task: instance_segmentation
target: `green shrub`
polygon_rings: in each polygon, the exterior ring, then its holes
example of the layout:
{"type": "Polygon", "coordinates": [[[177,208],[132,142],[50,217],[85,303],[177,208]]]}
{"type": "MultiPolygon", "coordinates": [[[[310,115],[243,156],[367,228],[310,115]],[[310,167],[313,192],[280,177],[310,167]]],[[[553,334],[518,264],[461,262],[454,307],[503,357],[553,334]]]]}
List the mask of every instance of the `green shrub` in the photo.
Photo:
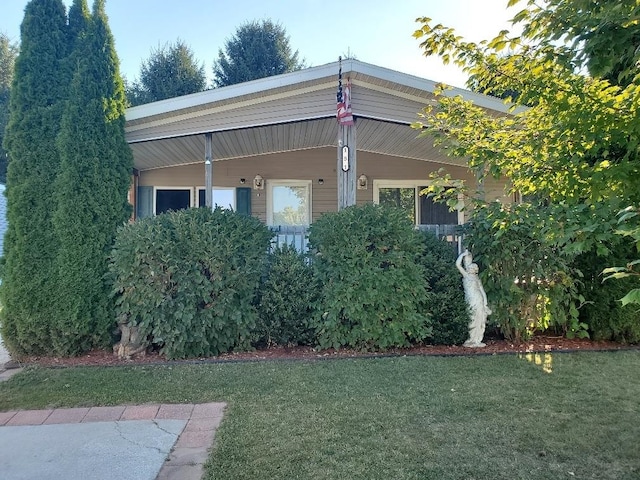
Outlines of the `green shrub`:
{"type": "Polygon", "coordinates": [[[600,340],[612,340],[630,343],[640,342],[640,310],[637,305],[629,304],[623,306],[620,301],[631,289],[640,287],[640,278],[632,277],[603,281],[602,271],[606,268],[616,265],[625,265],[635,258],[635,248],[621,237],[614,245],[610,245],[610,255],[604,256],[599,256],[591,252],[583,254],[577,257],[574,266],[580,270],[584,276],[581,283],[580,292],[585,299],[585,303],[580,310],[580,320],[588,325],[593,339],[600,340]]]}
{"type": "Polygon", "coordinates": [[[466,239],[474,256],[474,261],[480,266],[480,275],[493,313],[488,320],[496,323],[506,338],[517,342],[526,340],[536,332],[551,329],[568,337],[583,337],[588,336],[584,322],[579,322],[578,307],[583,301],[577,290],[578,274],[571,266],[574,255],[566,245],[568,236],[562,234],[562,219],[566,219],[570,212],[562,205],[526,204],[503,205],[497,202],[489,203],[474,208],[466,239]]]}
{"type": "Polygon", "coordinates": [[[449,345],[461,344],[468,338],[469,313],[462,285],[462,277],[455,266],[456,256],[456,250],[452,245],[439,239],[433,234],[429,232],[423,232],[425,248],[424,252],[420,257],[420,262],[424,268],[427,282],[430,287],[430,294],[426,297],[425,308],[431,317],[433,331],[429,343],[449,345]]]}
{"type": "Polygon", "coordinates": [[[263,269],[272,233],[255,218],[220,209],[190,209],[141,220],[120,230],[117,237],[110,266],[114,279],[118,316],[128,318],[129,325],[139,327],[139,336],[158,348],[169,358],[179,358],[217,355],[232,348],[248,346],[250,334],[256,323],[256,310],[253,302],[263,269]]]}
{"type": "Polygon", "coordinates": [[[431,330],[428,317],[421,309],[427,293],[427,285],[422,267],[416,262],[424,247],[422,238],[402,211],[371,204],[347,208],[335,213],[325,214],[310,227],[309,243],[315,252],[313,267],[321,289],[320,315],[315,318],[319,345],[323,348],[347,346],[364,349],[381,349],[403,346],[422,341],[429,335],[431,330]]]}
{"type": "Polygon", "coordinates": [[[317,289],[314,283],[312,270],[305,256],[301,254],[292,246],[284,245],[273,252],[269,257],[266,274],[260,288],[258,307],[257,342],[263,345],[308,345],[314,341],[314,333],[311,323],[313,305],[317,296],[317,289]]]}

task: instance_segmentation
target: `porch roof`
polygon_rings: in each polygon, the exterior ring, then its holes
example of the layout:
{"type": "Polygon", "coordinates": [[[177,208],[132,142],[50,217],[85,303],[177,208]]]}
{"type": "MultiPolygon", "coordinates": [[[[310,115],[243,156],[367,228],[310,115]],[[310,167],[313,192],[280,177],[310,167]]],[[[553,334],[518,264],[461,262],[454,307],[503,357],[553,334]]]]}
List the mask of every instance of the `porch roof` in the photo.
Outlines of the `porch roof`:
{"type": "MultiPolygon", "coordinates": [[[[130,108],[126,111],[126,137],[133,151],[135,169],[144,170],[203,162],[205,148],[204,133],[213,133],[213,160],[222,160],[336,145],[337,123],[335,118],[338,62],[299,71],[130,108]]],[[[358,150],[448,164],[463,164],[461,160],[448,157],[435,148],[429,139],[416,139],[417,132],[408,126],[419,118],[417,113],[434,99],[435,82],[355,60],[342,61],[343,81],[349,78],[352,84],[352,105],[357,124],[358,150]]],[[[509,110],[502,100],[460,89],[446,90],[446,95],[461,95],[480,106],[502,115],[509,110]]]]}

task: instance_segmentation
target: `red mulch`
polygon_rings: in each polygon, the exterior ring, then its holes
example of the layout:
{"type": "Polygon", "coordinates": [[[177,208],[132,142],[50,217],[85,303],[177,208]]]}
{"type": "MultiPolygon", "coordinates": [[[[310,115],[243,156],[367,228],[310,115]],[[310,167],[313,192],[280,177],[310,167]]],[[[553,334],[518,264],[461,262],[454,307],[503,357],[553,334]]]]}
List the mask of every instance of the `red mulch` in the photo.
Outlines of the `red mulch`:
{"type": "MultiPolygon", "coordinates": [[[[206,361],[224,362],[229,361],[289,360],[302,359],[310,360],[334,358],[349,358],[386,355],[408,355],[420,356],[433,355],[444,356],[467,355],[484,355],[525,352],[598,351],[635,349],[639,347],[604,341],[593,341],[586,339],[570,339],[559,337],[537,336],[529,341],[517,344],[503,340],[488,340],[486,347],[477,349],[458,346],[422,346],[403,349],[394,349],[384,352],[365,352],[349,349],[315,351],[312,347],[275,347],[248,352],[240,352],[224,354],[217,357],[186,360],[181,362],[206,361]]],[[[166,359],[153,352],[127,360],[120,360],[110,351],[92,351],[83,355],[71,358],[51,357],[29,357],[22,359],[19,363],[24,365],[55,366],[108,366],[162,363],[167,363],[166,359]]]]}

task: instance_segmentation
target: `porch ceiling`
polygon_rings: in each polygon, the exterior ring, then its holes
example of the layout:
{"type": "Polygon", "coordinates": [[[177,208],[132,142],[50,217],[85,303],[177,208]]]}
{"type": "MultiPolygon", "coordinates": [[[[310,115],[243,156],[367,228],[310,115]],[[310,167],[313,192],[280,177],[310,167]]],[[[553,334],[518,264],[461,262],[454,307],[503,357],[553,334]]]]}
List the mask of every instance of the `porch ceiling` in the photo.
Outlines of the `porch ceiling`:
{"type": "MultiPolygon", "coordinates": [[[[335,117],[213,132],[213,161],[324,147],[336,146],[337,128],[335,117]]],[[[447,157],[438,149],[434,147],[431,138],[417,138],[417,132],[405,124],[387,122],[359,117],[356,121],[357,135],[357,150],[368,152],[462,166],[463,161],[447,157]]],[[[134,154],[135,168],[142,171],[159,168],[204,162],[205,142],[204,134],[167,138],[130,144],[134,154]]]]}

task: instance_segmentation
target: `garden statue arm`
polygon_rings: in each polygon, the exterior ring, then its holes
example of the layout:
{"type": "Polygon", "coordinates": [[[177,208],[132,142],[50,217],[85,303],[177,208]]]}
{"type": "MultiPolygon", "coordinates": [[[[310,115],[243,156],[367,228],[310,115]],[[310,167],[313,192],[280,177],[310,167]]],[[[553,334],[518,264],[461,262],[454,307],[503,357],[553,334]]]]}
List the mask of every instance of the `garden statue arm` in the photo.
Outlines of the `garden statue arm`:
{"type": "Polygon", "coordinates": [[[459,270],[463,277],[467,276],[468,274],[464,268],[462,266],[462,262],[465,257],[471,253],[467,250],[463,251],[458,257],[456,261],[456,266],[458,270],[459,270]]]}

